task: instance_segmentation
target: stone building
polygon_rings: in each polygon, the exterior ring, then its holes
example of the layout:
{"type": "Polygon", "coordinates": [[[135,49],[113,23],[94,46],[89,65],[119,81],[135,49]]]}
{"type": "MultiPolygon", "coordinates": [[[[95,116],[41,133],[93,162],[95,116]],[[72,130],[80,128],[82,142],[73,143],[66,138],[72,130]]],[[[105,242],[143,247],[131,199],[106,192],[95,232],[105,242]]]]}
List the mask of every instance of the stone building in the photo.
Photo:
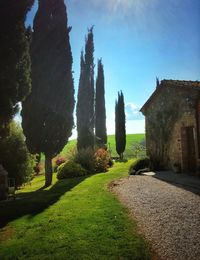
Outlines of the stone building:
{"type": "Polygon", "coordinates": [[[141,112],[145,115],[146,131],[146,137],[147,153],[150,157],[155,168],[171,169],[177,172],[185,172],[199,174],[200,164],[200,82],[197,81],[162,80],[153,93],[141,109],[141,112]]]}

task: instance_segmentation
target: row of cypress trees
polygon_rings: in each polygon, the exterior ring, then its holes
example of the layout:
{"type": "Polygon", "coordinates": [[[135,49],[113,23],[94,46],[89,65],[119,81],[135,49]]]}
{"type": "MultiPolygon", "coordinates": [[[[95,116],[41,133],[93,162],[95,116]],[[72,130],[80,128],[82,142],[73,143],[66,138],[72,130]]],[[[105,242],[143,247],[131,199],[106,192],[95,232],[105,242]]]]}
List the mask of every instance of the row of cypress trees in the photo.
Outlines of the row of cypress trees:
{"type": "MultiPolygon", "coordinates": [[[[72,72],[72,57],[71,48],[69,40],[69,33],[72,27],[67,27],[67,17],[66,8],[63,0],[43,0],[39,2],[39,7],[34,20],[31,47],[32,73],[32,92],[23,103],[22,114],[22,124],[25,135],[28,148],[33,153],[45,153],[45,185],[48,186],[52,183],[52,158],[59,153],[67,142],[74,125],[73,117],[74,103],[74,88],[72,72]]],[[[81,67],[78,96],[77,109],[77,125],[78,139],[77,146],[78,150],[85,148],[94,146],[94,124],[98,117],[94,112],[94,97],[95,93],[94,88],[94,53],[93,26],[88,32],[85,47],[85,54],[81,52],[81,67]]],[[[103,66],[99,61],[100,74],[98,72],[98,93],[96,93],[96,104],[100,102],[97,94],[103,91],[104,96],[103,66]]],[[[105,119],[105,112],[99,117],[104,116],[104,128],[106,132],[105,119]]],[[[105,100],[103,106],[105,111],[105,100]]],[[[100,129],[100,125],[95,129],[100,129]]]]}
{"type": "MultiPolygon", "coordinates": [[[[26,29],[24,25],[27,13],[33,4],[33,0],[21,0],[20,2],[11,0],[1,1],[1,19],[5,22],[7,31],[3,30],[2,24],[0,29],[2,41],[0,55],[0,101],[1,106],[0,113],[1,132],[3,132],[16,111],[17,102],[22,101],[22,125],[26,140],[27,147],[31,153],[44,153],[45,157],[45,185],[48,186],[52,183],[52,158],[61,151],[71,135],[74,124],[73,115],[75,102],[74,97],[74,84],[72,72],[72,62],[73,62],[69,36],[71,28],[67,26],[68,22],[67,18],[66,7],[63,0],[39,0],[39,6],[33,24],[33,30],[26,29]]],[[[89,147],[94,147],[94,142],[101,147],[107,143],[106,125],[105,96],[104,81],[104,71],[102,60],[98,60],[98,70],[96,82],[96,92],[94,89],[94,50],[93,27],[88,30],[85,46],[85,53],[81,52],[81,66],[78,95],[77,110],[76,109],[77,121],[78,141],[77,146],[78,150],[89,147]]],[[[118,103],[121,104],[119,101],[122,94],[118,98],[118,103]]]]}
{"type": "Polygon", "coordinates": [[[77,131],[78,135],[77,142],[77,146],[78,150],[94,146],[94,56],[94,47],[93,32],[93,28],[88,30],[88,34],[86,38],[85,47],[85,54],[82,50],[80,61],[80,74],[78,94],[77,108],[76,112],[77,120],[77,131]]]}
{"type": "MultiPolygon", "coordinates": [[[[0,63],[0,137],[3,138],[3,134],[17,110],[17,102],[22,101],[22,125],[26,140],[27,147],[31,153],[44,153],[45,157],[45,185],[48,186],[52,183],[52,158],[61,151],[71,135],[74,124],[73,115],[75,102],[74,97],[74,84],[72,72],[72,64],[73,60],[69,38],[69,34],[71,29],[68,25],[66,7],[63,0],[39,0],[38,10],[35,16],[33,24],[33,30],[25,28],[26,13],[30,10],[34,0],[23,0],[17,1],[11,0],[1,1],[0,12],[0,32],[1,40],[0,63]]],[[[96,111],[100,100],[97,95],[102,99],[101,90],[101,82],[104,77],[103,72],[103,66],[101,61],[98,62],[99,73],[97,77],[98,87],[95,100],[94,82],[94,53],[93,28],[91,28],[86,39],[85,51],[85,55],[81,54],[81,72],[80,76],[77,111],[78,149],[94,146],[94,127],[99,118],[94,114],[95,101],[96,99],[96,111]]],[[[97,122],[97,133],[100,127],[97,122]]],[[[101,113],[105,118],[105,112],[101,113]]],[[[106,130],[104,117],[104,129],[106,130]]],[[[104,111],[105,111],[105,99],[104,101],[104,111]]],[[[104,94],[104,84],[103,86],[103,96],[104,94]]]]}
{"type": "Polygon", "coordinates": [[[96,92],[94,89],[94,46],[93,27],[88,30],[88,34],[86,38],[85,49],[85,53],[81,52],[80,65],[80,74],[78,94],[77,108],[76,112],[77,120],[77,131],[78,135],[77,142],[77,146],[78,150],[85,149],[89,147],[93,148],[95,143],[99,146],[103,146],[107,143],[106,122],[105,98],[104,75],[104,71],[103,67],[102,60],[98,60],[98,69],[96,83],[96,92]],[[95,130],[95,136],[94,133],[94,128],[95,130]]]}

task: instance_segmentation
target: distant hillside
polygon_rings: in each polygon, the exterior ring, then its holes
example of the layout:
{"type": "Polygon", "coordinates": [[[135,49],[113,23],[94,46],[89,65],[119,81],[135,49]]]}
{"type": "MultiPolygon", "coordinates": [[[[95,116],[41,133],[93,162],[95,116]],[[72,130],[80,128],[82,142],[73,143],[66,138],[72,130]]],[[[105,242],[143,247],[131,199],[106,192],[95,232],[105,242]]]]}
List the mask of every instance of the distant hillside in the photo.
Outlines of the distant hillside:
{"type": "MultiPolygon", "coordinates": [[[[132,147],[135,142],[140,142],[144,140],[145,138],[145,134],[128,134],[126,137],[126,149],[124,155],[125,158],[129,158],[133,156],[133,151],[132,147]]],[[[118,155],[117,154],[115,148],[115,136],[113,135],[109,135],[108,138],[108,145],[111,151],[111,155],[114,157],[118,155]]],[[[70,141],[69,141],[67,145],[66,145],[61,153],[61,155],[65,156],[71,152],[69,151],[71,151],[75,148],[76,144],[76,140],[72,140],[70,141]]]]}

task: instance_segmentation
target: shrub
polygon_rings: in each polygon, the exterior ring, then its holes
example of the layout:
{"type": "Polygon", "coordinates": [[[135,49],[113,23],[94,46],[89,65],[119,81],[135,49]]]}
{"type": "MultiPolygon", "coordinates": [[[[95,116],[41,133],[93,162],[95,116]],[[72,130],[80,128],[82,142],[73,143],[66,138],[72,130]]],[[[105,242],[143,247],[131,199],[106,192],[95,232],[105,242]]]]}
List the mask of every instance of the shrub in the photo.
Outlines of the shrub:
{"type": "Polygon", "coordinates": [[[57,157],[55,161],[56,166],[59,166],[67,161],[66,160],[64,157],[57,157]]]}
{"type": "Polygon", "coordinates": [[[142,142],[137,142],[137,141],[133,143],[132,147],[133,153],[133,157],[137,158],[141,158],[145,156],[146,154],[146,147],[145,140],[140,141],[142,142]]]}
{"type": "Polygon", "coordinates": [[[53,162],[53,166],[54,172],[57,172],[58,167],[62,164],[66,162],[66,159],[63,157],[59,156],[55,158],[53,162]]]}
{"type": "Polygon", "coordinates": [[[147,157],[139,159],[138,159],[135,161],[133,163],[130,167],[129,170],[129,174],[132,175],[138,174],[142,172],[149,171],[150,165],[150,159],[147,157]]]}
{"type": "Polygon", "coordinates": [[[112,166],[113,164],[113,162],[110,156],[110,153],[104,148],[100,148],[96,150],[96,152],[92,149],[90,148],[86,148],[88,149],[82,149],[74,154],[73,153],[73,157],[71,157],[70,161],[74,161],[76,163],[81,165],[87,172],[91,174],[93,173],[106,172],[108,168],[112,166]]]}
{"type": "Polygon", "coordinates": [[[115,164],[114,163],[111,157],[109,159],[108,166],[111,167],[115,164]]]}
{"type": "Polygon", "coordinates": [[[73,161],[69,161],[67,162],[62,164],[58,167],[57,174],[57,178],[60,179],[71,178],[75,177],[84,176],[88,174],[87,170],[86,170],[79,164],[73,161]]]}
{"type": "Polygon", "coordinates": [[[110,157],[109,153],[108,152],[108,151],[103,148],[99,148],[95,153],[95,172],[106,172],[109,167],[110,157]]]}
{"type": "Polygon", "coordinates": [[[25,140],[21,127],[14,122],[13,121],[10,125],[10,132],[8,136],[2,140],[0,140],[0,163],[5,169],[8,173],[8,177],[11,178],[15,178],[15,182],[16,186],[19,186],[24,183],[28,181],[32,178],[34,163],[35,165],[34,157],[29,153],[25,143],[25,140]]]}
{"type": "Polygon", "coordinates": [[[85,149],[82,149],[74,155],[74,161],[79,164],[85,169],[89,172],[92,173],[95,171],[95,155],[93,149],[89,148],[85,149]]]}

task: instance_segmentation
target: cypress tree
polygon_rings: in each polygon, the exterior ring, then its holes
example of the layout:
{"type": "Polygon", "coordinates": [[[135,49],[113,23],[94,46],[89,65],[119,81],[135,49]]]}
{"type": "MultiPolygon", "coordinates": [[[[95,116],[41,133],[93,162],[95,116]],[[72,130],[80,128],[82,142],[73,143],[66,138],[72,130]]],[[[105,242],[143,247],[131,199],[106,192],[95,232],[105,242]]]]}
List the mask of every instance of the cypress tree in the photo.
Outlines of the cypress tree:
{"type": "Polygon", "coordinates": [[[0,52],[0,139],[4,137],[7,132],[10,121],[18,110],[18,106],[17,103],[24,100],[29,93],[31,88],[30,64],[29,45],[29,34],[24,25],[27,13],[33,4],[33,0],[0,0],[0,39],[1,43],[0,52]]]}
{"type": "Polygon", "coordinates": [[[85,48],[85,55],[81,51],[80,72],[79,87],[78,92],[78,96],[76,113],[77,117],[77,131],[78,135],[77,142],[77,146],[78,150],[84,149],[88,147],[93,148],[94,144],[94,57],[93,59],[94,51],[93,30],[93,26],[92,28],[88,30],[88,34],[86,39],[85,48]]]}
{"type": "Polygon", "coordinates": [[[96,82],[96,89],[95,108],[95,129],[96,141],[99,146],[104,146],[107,142],[106,120],[105,98],[104,76],[104,70],[101,58],[99,61],[98,59],[98,70],[96,82]]]}
{"type": "Polygon", "coordinates": [[[45,154],[45,185],[48,186],[52,183],[52,157],[59,153],[67,142],[71,135],[73,124],[74,94],[74,87],[72,73],[72,56],[69,38],[69,33],[71,29],[67,27],[67,20],[66,7],[63,0],[39,0],[39,7],[34,20],[31,50],[32,72],[32,92],[22,105],[22,124],[26,139],[27,146],[32,153],[39,153],[41,152],[45,154]]]}
{"type": "Polygon", "coordinates": [[[126,145],[126,138],[125,117],[124,98],[122,91],[120,92],[118,92],[118,100],[116,101],[115,110],[115,136],[116,146],[116,150],[119,155],[121,160],[123,159],[123,155],[126,145]]]}

